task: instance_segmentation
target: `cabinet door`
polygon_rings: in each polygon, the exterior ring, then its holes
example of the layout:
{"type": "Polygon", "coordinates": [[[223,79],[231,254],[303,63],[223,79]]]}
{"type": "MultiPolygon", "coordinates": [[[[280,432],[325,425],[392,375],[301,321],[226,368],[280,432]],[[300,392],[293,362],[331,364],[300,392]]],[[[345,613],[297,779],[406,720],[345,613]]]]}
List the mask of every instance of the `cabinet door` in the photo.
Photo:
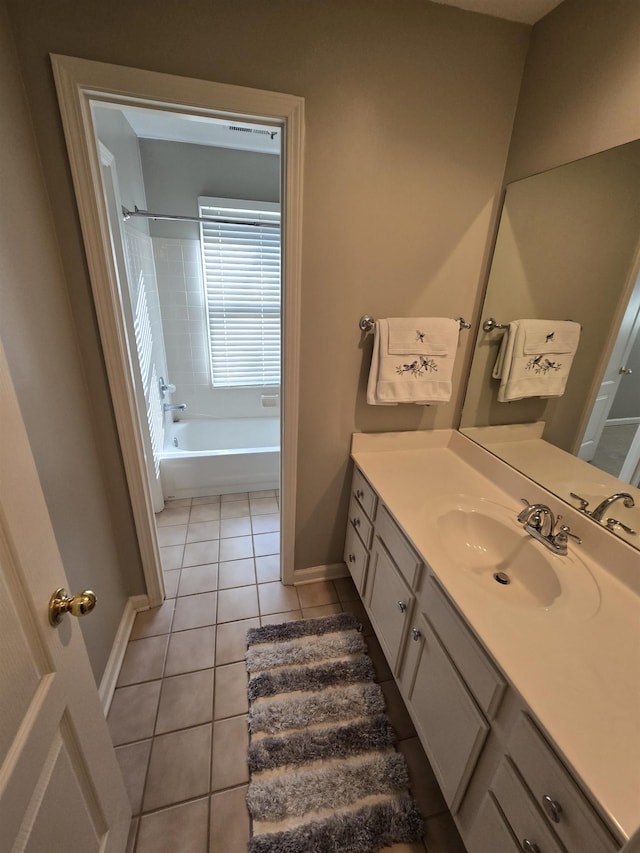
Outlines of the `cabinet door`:
{"type": "Polygon", "coordinates": [[[568,850],[587,850],[591,853],[613,853],[618,847],[598,818],[573,779],[529,717],[522,715],[518,721],[509,740],[508,750],[513,761],[537,804],[543,808],[547,822],[568,850]]]}
{"type": "MultiPolygon", "coordinates": [[[[494,776],[490,788],[512,830],[523,850],[538,851],[538,853],[561,853],[565,850],[556,839],[553,833],[548,827],[545,819],[525,788],[518,774],[508,759],[503,759],[494,776]]],[[[575,853],[585,853],[595,848],[590,847],[570,848],[575,853]]]]}
{"type": "Polygon", "coordinates": [[[351,528],[357,531],[366,548],[370,547],[373,534],[373,525],[356,499],[352,497],[349,507],[349,516],[348,523],[351,528]]]}
{"type": "Polygon", "coordinates": [[[469,853],[521,853],[522,848],[513,835],[505,819],[495,801],[492,794],[487,793],[480,809],[468,834],[464,840],[469,853]]]}
{"type": "MultiPolygon", "coordinates": [[[[420,616],[413,624],[419,634],[419,641],[411,645],[412,657],[417,662],[413,683],[408,689],[408,698],[414,712],[414,720],[449,808],[455,812],[459,806],[489,730],[489,726],[424,616],[420,616]]],[[[411,682],[410,674],[403,672],[403,681],[408,686],[411,682]]]]}
{"type": "Polygon", "coordinates": [[[435,578],[431,574],[428,579],[428,619],[472,695],[488,720],[492,720],[499,706],[507,683],[488,658],[467,626],[460,617],[435,578]]]}
{"type": "Polygon", "coordinates": [[[387,551],[400,573],[412,588],[416,588],[419,582],[423,565],[422,560],[413,548],[384,505],[379,507],[376,523],[376,534],[382,541],[387,551]]]}
{"type": "Polygon", "coordinates": [[[371,521],[375,520],[375,513],[377,501],[376,493],[366,480],[360,470],[356,467],[354,471],[352,483],[352,496],[356,498],[371,521]]]}
{"type": "Polygon", "coordinates": [[[380,541],[376,537],[370,559],[370,564],[365,593],[365,600],[373,626],[391,668],[395,672],[408,623],[412,616],[414,596],[380,541]]]}
{"type": "Polygon", "coordinates": [[[358,591],[362,596],[366,580],[366,573],[369,556],[368,552],[359,537],[354,527],[348,526],[345,543],[344,559],[358,591]]]}

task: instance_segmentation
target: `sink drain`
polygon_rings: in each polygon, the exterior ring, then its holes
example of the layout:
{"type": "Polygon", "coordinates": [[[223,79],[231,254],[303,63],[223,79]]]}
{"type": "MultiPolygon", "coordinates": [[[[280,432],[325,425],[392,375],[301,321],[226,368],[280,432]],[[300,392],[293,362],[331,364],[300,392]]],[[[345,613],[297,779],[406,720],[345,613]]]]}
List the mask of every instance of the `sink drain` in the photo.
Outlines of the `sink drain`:
{"type": "Polygon", "coordinates": [[[494,574],[494,578],[499,584],[507,585],[511,582],[509,577],[506,573],[502,572],[498,572],[494,574]]]}

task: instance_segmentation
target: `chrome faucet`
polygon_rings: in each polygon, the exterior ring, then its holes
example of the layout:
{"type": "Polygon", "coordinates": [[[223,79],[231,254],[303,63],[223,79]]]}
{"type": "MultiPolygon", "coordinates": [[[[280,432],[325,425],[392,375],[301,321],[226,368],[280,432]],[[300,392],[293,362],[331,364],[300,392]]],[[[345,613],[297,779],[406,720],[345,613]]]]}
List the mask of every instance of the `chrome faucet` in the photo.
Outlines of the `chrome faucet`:
{"type": "Polygon", "coordinates": [[[570,532],[570,528],[566,525],[562,525],[557,529],[562,516],[555,516],[553,512],[547,505],[540,503],[529,504],[527,500],[522,499],[526,506],[518,515],[517,519],[519,523],[523,524],[525,531],[542,544],[557,555],[565,555],[569,552],[567,546],[569,537],[575,539],[579,544],[582,542],[581,538],[570,532]]]}
{"type": "Polygon", "coordinates": [[[605,512],[611,504],[618,500],[622,500],[625,507],[630,508],[634,507],[635,503],[631,494],[622,492],[624,493],[616,493],[606,498],[592,511],[585,510],[586,513],[599,522],[603,519],[605,512]]]}
{"type": "Polygon", "coordinates": [[[176,411],[185,411],[187,407],[186,404],[173,404],[163,403],[163,412],[176,411]]]}
{"type": "Polygon", "coordinates": [[[540,503],[530,504],[523,497],[522,501],[528,505],[518,515],[517,520],[526,527],[531,527],[542,535],[546,537],[550,536],[556,524],[556,520],[553,511],[546,505],[540,503]]]}

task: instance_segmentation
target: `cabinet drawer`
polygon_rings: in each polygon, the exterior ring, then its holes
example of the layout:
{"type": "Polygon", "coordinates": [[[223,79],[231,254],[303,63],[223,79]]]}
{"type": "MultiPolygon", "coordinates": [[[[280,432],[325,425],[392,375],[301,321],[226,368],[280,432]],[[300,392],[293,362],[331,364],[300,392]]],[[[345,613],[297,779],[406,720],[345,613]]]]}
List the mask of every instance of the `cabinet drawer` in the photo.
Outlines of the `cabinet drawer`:
{"type": "Polygon", "coordinates": [[[492,794],[488,793],[485,797],[471,828],[465,840],[471,853],[522,853],[522,847],[518,844],[498,806],[492,794]]]}
{"type": "Polygon", "coordinates": [[[349,507],[348,523],[352,528],[356,530],[366,548],[370,548],[373,534],[373,525],[356,499],[352,496],[349,507]]]}
{"type": "Polygon", "coordinates": [[[571,853],[587,850],[591,853],[612,853],[620,848],[601,822],[575,782],[529,717],[522,715],[515,727],[508,744],[508,750],[513,761],[529,789],[533,798],[545,814],[545,819],[571,853]]]}
{"type": "MultiPolygon", "coordinates": [[[[522,849],[527,850],[526,840],[533,846],[529,848],[532,852],[536,849],[540,853],[564,853],[564,849],[558,844],[532,800],[508,759],[503,759],[497,770],[490,787],[498,803],[522,849]]],[[[574,853],[583,853],[587,850],[591,851],[590,846],[574,853]]]]}
{"type": "Polygon", "coordinates": [[[380,505],[376,522],[376,535],[380,537],[400,572],[411,587],[415,589],[419,582],[422,565],[422,560],[416,553],[391,517],[386,507],[380,505]]]}
{"type": "Polygon", "coordinates": [[[412,615],[414,600],[414,596],[376,536],[370,559],[370,566],[366,584],[365,601],[379,641],[384,651],[391,669],[395,672],[406,629],[412,615]]]}
{"type": "Polygon", "coordinates": [[[476,700],[489,719],[494,718],[506,686],[505,680],[492,663],[446,597],[435,578],[430,575],[429,579],[427,616],[432,625],[476,700]]]}
{"type": "MultiPolygon", "coordinates": [[[[416,642],[409,639],[407,653],[415,663],[415,673],[412,684],[408,691],[408,700],[414,712],[414,721],[449,808],[455,812],[459,806],[482,749],[489,730],[489,726],[422,613],[411,625],[419,632],[416,642]]],[[[403,669],[405,684],[411,679],[403,669]]]]}
{"type": "Polygon", "coordinates": [[[350,573],[359,593],[362,595],[366,580],[366,574],[369,557],[368,551],[363,544],[355,530],[351,525],[348,525],[345,543],[344,558],[350,573]]]}
{"type": "Polygon", "coordinates": [[[377,496],[358,468],[355,467],[352,482],[352,497],[356,498],[371,521],[375,520],[375,512],[377,500],[377,496]]]}

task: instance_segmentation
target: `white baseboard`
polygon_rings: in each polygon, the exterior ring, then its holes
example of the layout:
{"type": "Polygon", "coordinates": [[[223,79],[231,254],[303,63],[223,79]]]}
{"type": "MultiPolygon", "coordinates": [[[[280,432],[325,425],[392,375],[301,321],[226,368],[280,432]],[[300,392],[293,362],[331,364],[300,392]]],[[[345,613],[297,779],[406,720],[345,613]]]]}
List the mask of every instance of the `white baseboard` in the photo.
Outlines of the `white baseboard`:
{"type": "Polygon", "coordinates": [[[324,564],[303,569],[295,570],[293,582],[295,586],[324,580],[332,580],[345,577],[349,577],[349,572],[344,562],[329,564],[324,564]]]}
{"type": "Polygon", "coordinates": [[[149,609],[148,597],[144,595],[138,595],[128,598],[118,627],[108,660],[99,687],[98,692],[105,716],[107,716],[111,703],[134,621],[137,612],[149,609]]]}

